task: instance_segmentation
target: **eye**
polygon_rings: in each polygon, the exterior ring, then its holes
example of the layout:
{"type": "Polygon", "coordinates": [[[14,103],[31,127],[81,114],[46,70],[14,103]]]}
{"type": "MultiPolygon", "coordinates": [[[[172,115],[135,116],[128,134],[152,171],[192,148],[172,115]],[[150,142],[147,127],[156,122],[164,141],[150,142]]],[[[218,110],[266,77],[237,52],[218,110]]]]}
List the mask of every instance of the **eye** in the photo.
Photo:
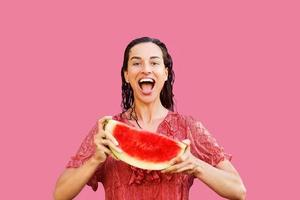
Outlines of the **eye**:
{"type": "Polygon", "coordinates": [[[141,65],[139,64],[141,63],[136,63],[138,62],[132,64],[135,66],[141,65]]]}
{"type": "Polygon", "coordinates": [[[157,62],[152,62],[152,65],[159,65],[159,63],[157,62]]]}

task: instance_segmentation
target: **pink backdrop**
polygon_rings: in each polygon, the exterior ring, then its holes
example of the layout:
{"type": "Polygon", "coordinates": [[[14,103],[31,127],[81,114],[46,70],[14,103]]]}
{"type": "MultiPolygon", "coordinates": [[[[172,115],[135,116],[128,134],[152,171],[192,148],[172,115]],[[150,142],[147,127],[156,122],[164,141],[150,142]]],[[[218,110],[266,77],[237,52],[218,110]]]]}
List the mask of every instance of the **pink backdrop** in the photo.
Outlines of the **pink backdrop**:
{"type": "MultiPolygon", "coordinates": [[[[128,42],[136,37],[145,36],[157,37],[166,43],[173,57],[176,76],[175,87],[177,110],[182,113],[191,115],[202,121],[228,153],[233,154],[233,162],[243,178],[248,191],[248,199],[294,199],[298,195],[299,165],[294,152],[299,152],[298,138],[299,130],[299,78],[300,56],[299,5],[294,1],[211,1],[207,2],[185,1],[181,3],[160,1],[111,1],[107,4],[96,1],[0,1],[0,78],[1,96],[0,100],[1,130],[1,168],[0,173],[1,199],[51,199],[55,182],[69,159],[77,150],[82,140],[98,118],[104,115],[111,115],[120,111],[120,71],[124,49],[128,42]]],[[[203,184],[196,180],[190,192],[190,199],[221,199],[203,184]]],[[[102,187],[95,193],[87,187],[76,199],[105,199],[102,187]]]]}

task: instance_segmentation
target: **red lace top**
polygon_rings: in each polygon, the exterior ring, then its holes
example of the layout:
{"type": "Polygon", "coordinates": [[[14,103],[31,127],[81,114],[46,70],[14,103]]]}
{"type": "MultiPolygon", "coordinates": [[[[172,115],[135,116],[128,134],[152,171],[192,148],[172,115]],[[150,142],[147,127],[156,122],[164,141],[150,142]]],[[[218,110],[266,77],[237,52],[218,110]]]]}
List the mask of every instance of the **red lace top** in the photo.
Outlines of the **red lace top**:
{"type": "MultiPolygon", "coordinates": [[[[99,181],[103,184],[105,192],[105,198],[109,200],[139,200],[143,199],[168,200],[187,200],[189,196],[189,190],[193,182],[194,176],[184,173],[170,174],[166,173],[164,174],[159,171],[144,170],[129,165],[121,161],[108,157],[104,163],[99,167],[87,184],[95,191],[97,190],[99,181]]],[[[225,153],[212,136],[202,124],[191,117],[180,115],[179,113],[170,111],[158,127],[157,132],[178,140],[190,139],[191,143],[191,153],[200,159],[214,166],[224,159],[231,159],[231,155],[225,153]]],[[[79,167],[88,159],[92,156],[95,150],[93,143],[93,137],[97,132],[97,122],[90,131],[82,143],[76,155],[71,158],[66,167],[69,168],[75,168],[79,167]]],[[[124,114],[119,114],[113,117],[114,119],[125,123],[132,126],[124,114]]]]}

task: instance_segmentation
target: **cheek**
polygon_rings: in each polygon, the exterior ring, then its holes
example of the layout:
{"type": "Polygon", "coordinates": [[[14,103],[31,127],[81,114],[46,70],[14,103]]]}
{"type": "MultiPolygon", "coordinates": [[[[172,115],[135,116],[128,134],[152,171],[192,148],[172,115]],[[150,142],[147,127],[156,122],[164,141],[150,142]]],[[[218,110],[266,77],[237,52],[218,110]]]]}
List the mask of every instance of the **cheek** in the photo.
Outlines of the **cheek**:
{"type": "Polygon", "coordinates": [[[127,75],[128,79],[132,79],[136,76],[138,72],[135,70],[131,70],[133,69],[129,70],[128,69],[127,75]]]}
{"type": "Polygon", "coordinates": [[[157,69],[156,73],[160,78],[163,82],[164,81],[168,78],[168,73],[167,68],[164,67],[160,69],[157,69]]]}
{"type": "Polygon", "coordinates": [[[158,81],[158,85],[162,88],[164,86],[166,78],[166,76],[162,74],[158,80],[156,81],[158,81]]]}
{"type": "Polygon", "coordinates": [[[156,75],[157,73],[157,77],[159,77],[159,80],[164,82],[167,78],[167,74],[165,70],[161,70],[157,71],[156,75]]]}

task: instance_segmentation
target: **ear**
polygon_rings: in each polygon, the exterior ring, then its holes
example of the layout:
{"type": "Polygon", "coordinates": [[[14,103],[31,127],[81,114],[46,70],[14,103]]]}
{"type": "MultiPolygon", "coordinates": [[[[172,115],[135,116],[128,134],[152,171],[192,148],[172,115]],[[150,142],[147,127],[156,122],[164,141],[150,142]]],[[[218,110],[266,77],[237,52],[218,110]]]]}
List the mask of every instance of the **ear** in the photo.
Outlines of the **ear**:
{"type": "Polygon", "coordinates": [[[169,68],[165,67],[165,81],[169,80],[168,79],[168,69],[169,68]]]}
{"type": "Polygon", "coordinates": [[[125,71],[124,72],[124,77],[126,82],[129,83],[128,74],[127,70],[125,71]]]}

